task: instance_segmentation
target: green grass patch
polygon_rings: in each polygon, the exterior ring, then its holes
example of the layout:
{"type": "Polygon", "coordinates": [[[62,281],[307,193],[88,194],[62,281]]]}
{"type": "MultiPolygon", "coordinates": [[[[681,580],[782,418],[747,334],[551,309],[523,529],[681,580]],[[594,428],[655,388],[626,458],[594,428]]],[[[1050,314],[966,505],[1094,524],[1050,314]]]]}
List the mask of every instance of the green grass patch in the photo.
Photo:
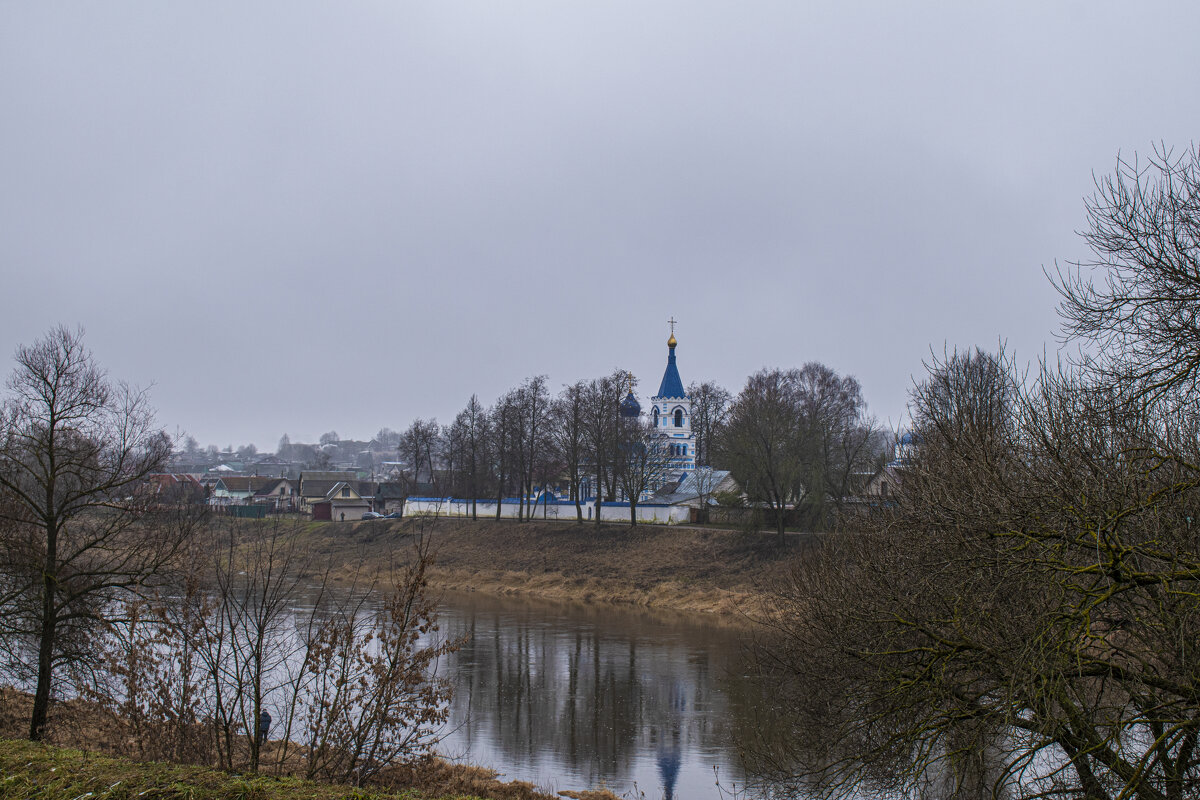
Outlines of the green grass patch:
{"type": "MultiPolygon", "coordinates": [[[[425,796],[411,791],[393,792],[311,782],[298,779],[251,775],[237,775],[206,768],[155,762],[140,763],[85,751],[54,747],[22,740],[0,740],[0,800],[189,800],[426,800],[425,796]]],[[[443,800],[472,800],[460,796],[443,800]]]]}

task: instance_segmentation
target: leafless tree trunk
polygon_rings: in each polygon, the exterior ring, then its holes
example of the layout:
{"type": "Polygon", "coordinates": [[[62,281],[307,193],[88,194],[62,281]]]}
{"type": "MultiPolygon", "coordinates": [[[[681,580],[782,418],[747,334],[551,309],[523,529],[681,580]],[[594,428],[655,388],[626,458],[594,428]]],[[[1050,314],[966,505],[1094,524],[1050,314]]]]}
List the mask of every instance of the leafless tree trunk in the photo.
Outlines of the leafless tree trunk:
{"type": "Polygon", "coordinates": [[[811,443],[806,449],[811,455],[806,482],[812,489],[808,496],[810,505],[806,519],[814,529],[825,530],[840,515],[845,500],[853,493],[853,477],[868,473],[878,454],[875,448],[880,442],[875,421],[865,414],[866,405],[857,380],[850,376],[840,376],[829,367],[812,361],[803,367],[797,375],[797,393],[802,426],[811,443]],[[832,504],[833,514],[828,510],[827,503],[832,504]]]}
{"type": "Polygon", "coordinates": [[[466,480],[467,492],[471,499],[471,519],[477,519],[477,500],[480,490],[480,473],[486,447],[486,441],[489,434],[488,415],[476,395],[472,395],[466,407],[457,416],[455,426],[459,431],[458,437],[462,443],[464,468],[466,472],[466,480]]]}
{"type": "Polygon", "coordinates": [[[532,518],[532,508],[529,508],[525,498],[531,498],[534,486],[534,476],[540,464],[545,460],[543,453],[547,446],[547,421],[550,403],[545,376],[536,376],[527,380],[517,391],[519,402],[519,422],[522,443],[521,456],[522,469],[520,493],[527,517],[532,518]]]}
{"type": "Polygon", "coordinates": [[[614,500],[618,462],[621,387],[627,373],[618,370],[609,376],[589,381],[584,394],[584,428],[587,445],[587,458],[595,474],[595,524],[599,525],[601,521],[602,502],[607,491],[609,500],[614,500]]]}
{"type": "Polygon", "coordinates": [[[83,656],[79,641],[94,623],[103,622],[112,601],[155,580],[174,555],[187,526],[156,525],[149,493],[141,490],[146,477],[160,469],[171,451],[170,439],[156,425],[145,394],[126,385],[111,383],[83,344],[82,333],[59,327],[31,346],[20,346],[0,416],[0,514],[5,514],[5,584],[19,589],[20,603],[7,602],[0,612],[3,638],[32,640],[36,650],[35,693],[28,735],[41,739],[52,695],[56,668],[83,656]]]}
{"type": "Polygon", "coordinates": [[[711,466],[713,445],[726,418],[733,398],[728,390],[710,381],[689,384],[687,392],[692,403],[691,426],[695,436],[696,466],[711,466]]]}
{"type": "Polygon", "coordinates": [[[557,448],[562,458],[569,483],[570,498],[575,504],[578,523],[584,522],[581,492],[582,474],[584,464],[586,444],[586,434],[585,423],[587,385],[581,381],[564,388],[553,406],[553,427],[557,441],[557,448]]]}
{"type": "Polygon", "coordinates": [[[620,429],[621,440],[619,448],[621,463],[619,474],[620,486],[630,505],[630,521],[632,527],[637,525],[637,508],[642,494],[660,487],[672,469],[673,459],[670,440],[655,427],[641,419],[622,419],[620,429]]]}
{"type": "Polygon", "coordinates": [[[781,544],[784,540],[787,509],[801,503],[809,490],[807,485],[810,441],[804,428],[797,388],[798,371],[764,370],[749,377],[746,385],[733,404],[719,445],[722,457],[753,504],[765,504],[774,511],[778,536],[781,544]]]}
{"type": "Polygon", "coordinates": [[[440,435],[440,428],[435,419],[423,420],[417,419],[403,432],[398,450],[398,456],[407,466],[406,480],[409,486],[409,492],[414,491],[417,485],[425,482],[433,483],[435,476],[434,459],[440,435]]]}
{"type": "Polygon", "coordinates": [[[509,487],[514,471],[514,456],[520,449],[515,446],[517,437],[516,422],[518,413],[514,396],[511,391],[499,400],[491,413],[494,444],[492,450],[495,473],[497,477],[496,494],[497,501],[496,520],[500,520],[502,516],[502,506],[505,492],[509,487]]]}

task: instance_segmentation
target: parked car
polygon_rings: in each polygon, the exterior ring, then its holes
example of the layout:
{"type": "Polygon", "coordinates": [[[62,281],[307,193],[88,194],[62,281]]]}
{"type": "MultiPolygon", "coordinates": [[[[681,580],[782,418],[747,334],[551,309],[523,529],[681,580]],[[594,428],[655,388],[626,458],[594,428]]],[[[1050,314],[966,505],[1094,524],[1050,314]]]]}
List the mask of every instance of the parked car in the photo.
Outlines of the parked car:
{"type": "Polygon", "coordinates": [[[363,514],[362,517],[363,520],[368,520],[379,519],[384,518],[382,514],[376,512],[368,511],[363,514]]]}
{"type": "Polygon", "coordinates": [[[389,513],[384,516],[385,519],[400,519],[403,517],[403,513],[400,511],[394,511],[389,513]]]}

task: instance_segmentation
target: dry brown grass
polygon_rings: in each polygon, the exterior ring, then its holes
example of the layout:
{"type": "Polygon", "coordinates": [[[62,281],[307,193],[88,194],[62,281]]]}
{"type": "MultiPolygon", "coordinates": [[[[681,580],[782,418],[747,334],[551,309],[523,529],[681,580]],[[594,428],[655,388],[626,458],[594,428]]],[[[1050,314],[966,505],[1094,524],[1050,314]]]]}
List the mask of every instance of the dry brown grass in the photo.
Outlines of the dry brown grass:
{"type": "Polygon", "coordinates": [[[434,758],[416,765],[408,765],[391,769],[380,776],[380,784],[387,787],[410,788],[432,797],[467,795],[499,800],[555,800],[554,796],[541,792],[531,783],[521,781],[501,782],[495,770],[475,765],[457,764],[434,758]]]}
{"type": "MultiPolygon", "coordinates": [[[[496,771],[480,766],[457,764],[433,757],[412,764],[395,766],[381,773],[371,785],[390,790],[410,790],[431,798],[468,796],[492,800],[555,800],[554,796],[541,792],[531,783],[520,781],[503,782],[496,771]]],[[[76,700],[53,705],[46,732],[46,744],[58,747],[85,750],[121,757],[136,755],[136,748],[120,720],[91,703],[76,700]]],[[[28,694],[0,686],[0,739],[21,740],[27,733],[32,700],[28,694]]],[[[269,759],[272,743],[267,743],[264,752],[269,759]]],[[[302,774],[302,765],[297,761],[294,772],[302,774]]]]}
{"type": "Polygon", "coordinates": [[[774,535],[679,527],[576,524],[570,521],[528,522],[443,519],[431,521],[408,520],[310,524],[303,534],[314,552],[343,564],[335,572],[342,581],[365,571],[383,575],[391,558],[405,556],[406,542],[419,531],[432,536],[437,561],[430,573],[431,583],[439,588],[593,603],[615,603],[728,616],[750,613],[767,588],[807,555],[818,540],[813,536],[789,537],[789,545],[781,547],[774,535]]]}

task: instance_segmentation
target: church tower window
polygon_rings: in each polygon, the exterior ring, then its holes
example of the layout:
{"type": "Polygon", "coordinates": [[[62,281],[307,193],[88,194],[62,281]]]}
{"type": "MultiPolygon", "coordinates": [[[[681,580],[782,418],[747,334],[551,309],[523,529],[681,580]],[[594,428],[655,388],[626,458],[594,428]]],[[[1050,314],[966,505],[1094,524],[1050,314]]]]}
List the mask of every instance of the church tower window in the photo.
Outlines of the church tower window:
{"type": "Polygon", "coordinates": [[[674,413],[674,426],[678,428],[679,427],[683,427],[683,409],[676,409],[674,413]]]}

